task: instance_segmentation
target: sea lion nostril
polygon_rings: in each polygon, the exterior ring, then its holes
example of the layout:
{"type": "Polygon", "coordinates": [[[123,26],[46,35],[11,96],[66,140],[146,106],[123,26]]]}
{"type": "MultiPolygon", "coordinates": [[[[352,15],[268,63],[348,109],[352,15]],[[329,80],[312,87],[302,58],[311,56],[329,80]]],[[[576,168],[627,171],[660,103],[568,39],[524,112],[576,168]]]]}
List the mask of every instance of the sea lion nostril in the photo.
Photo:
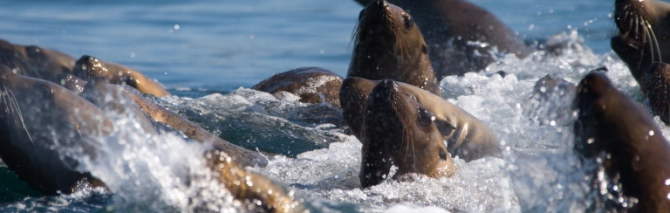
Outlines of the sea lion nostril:
{"type": "Polygon", "coordinates": [[[439,156],[441,160],[447,160],[447,155],[445,151],[446,150],[440,149],[439,152],[439,156]]]}

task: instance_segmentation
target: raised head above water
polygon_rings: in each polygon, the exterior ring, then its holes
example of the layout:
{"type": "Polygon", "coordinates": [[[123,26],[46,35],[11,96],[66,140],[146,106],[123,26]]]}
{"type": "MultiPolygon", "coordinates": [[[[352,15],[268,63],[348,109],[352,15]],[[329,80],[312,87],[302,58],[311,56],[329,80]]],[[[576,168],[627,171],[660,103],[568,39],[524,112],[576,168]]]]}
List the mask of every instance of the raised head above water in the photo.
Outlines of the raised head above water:
{"type": "MultiPolygon", "coordinates": [[[[522,58],[527,56],[532,51],[518,36],[493,14],[486,10],[465,0],[389,0],[389,2],[402,7],[415,18],[416,24],[420,27],[429,49],[429,54],[438,80],[449,75],[459,75],[469,72],[482,70],[489,64],[494,61],[495,57],[492,53],[495,49],[498,53],[509,54],[514,54],[518,57],[522,58]]],[[[363,5],[369,5],[374,0],[356,0],[363,5]]]]}
{"type": "MultiPolygon", "coordinates": [[[[577,95],[574,103],[575,109],[579,110],[578,118],[574,125],[575,141],[575,150],[585,159],[589,161],[599,157],[608,177],[619,182],[624,196],[628,198],[633,198],[638,200],[629,211],[636,212],[664,212],[670,209],[670,200],[667,196],[670,192],[670,187],[667,183],[670,178],[670,145],[665,139],[661,131],[644,108],[621,92],[617,90],[609,79],[601,72],[590,72],[580,83],[577,89],[577,95]]],[[[594,176],[599,171],[594,171],[594,176]]]]}
{"type": "Polygon", "coordinates": [[[83,55],[74,65],[72,73],[76,76],[84,80],[88,80],[93,77],[101,77],[113,84],[126,84],[135,88],[141,92],[146,94],[150,94],[158,97],[162,97],[170,94],[163,86],[149,78],[140,72],[124,66],[122,65],[102,61],[94,57],[83,55]]]}
{"type": "Polygon", "coordinates": [[[618,34],[611,39],[611,47],[628,66],[633,76],[641,86],[643,85],[647,69],[653,61],[661,61],[667,63],[670,58],[670,20],[668,16],[670,13],[670,4],[668,3],[656,0],[615,0],[614,21],[619,30],[618,34]]]}
{"type": "Polygon", "coordinates": [[[79,181],[85,178],[95,185],[103,185],[100,181],[96,180],[88,174],[76,171],[76,161],[63,154],[65,150],[76,149],[91,158],[95,156],[96,138],[112,130],[111,122],[106,118],[104,112],[90,103],[64,88],[50,82],[16,74],[6,66],[0,65],[0,131],[0,156],[7,166],[17,174],[20,179],[25,181],[33,188],[45,194],[70,193],[72,188],[79,181]]]}
{"type": "Polygon", "coordinates": [[[359,16],[359,22],[354,37],[355,46],[347,77],[359,77],[373,80],[390,79],[411,84],[439,95],[439,87],[428,54],[428,48],[420,31],[413,18],[401,8],[387,2],[379,0],[370,4],[362,10],[359,16]]]}
{"type": "Polygon", "coordinates": [[[359,177],[363,188],[378,184],[389,176],[390,169],[393,164],[399,168],[395,176],[410,173],[424,174],[431,177],[447,177],[452,175],[456,169],[445,144],[439,128],[446,128],[435,123],[435,116],[430,112],[413,96],[407,93],[393,80],[382,80],[371,92],[368,101],[368,105],[364,119],[363,142],[361,166],[359,177]]]}

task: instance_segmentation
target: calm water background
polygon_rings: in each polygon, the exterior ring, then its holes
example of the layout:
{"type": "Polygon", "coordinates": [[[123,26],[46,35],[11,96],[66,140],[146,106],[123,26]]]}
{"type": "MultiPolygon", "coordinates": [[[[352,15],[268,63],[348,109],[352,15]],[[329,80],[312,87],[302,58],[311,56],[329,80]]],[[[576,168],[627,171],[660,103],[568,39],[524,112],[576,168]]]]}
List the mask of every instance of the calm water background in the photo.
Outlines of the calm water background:
{"type": "MultiPolygon", "coordinates": [[[[275,73],[305,66],[319,66],[345,76],[352,50],[351,35],[362,7],[352,0],[310,0],[180,1],[172,0],[128,1],[30,1],[1,1],[0,6],[0,38],[19,44],[35,44],[64,52],[77,58],[85,54],[132,67],[145,73],[171,89],[185,88],[229,91],[242,87],[249,87],[275,73]]],[[[609,37],[615,32],[610,16],[614,2],[610,0],[583,1],[529,0],[500,1],[496,0],[474,0],[473,2],[490,10],[528,41],[545,39],[549,36],[570,29],[577,29],[596,54],[610,52],[609,37]]]]}

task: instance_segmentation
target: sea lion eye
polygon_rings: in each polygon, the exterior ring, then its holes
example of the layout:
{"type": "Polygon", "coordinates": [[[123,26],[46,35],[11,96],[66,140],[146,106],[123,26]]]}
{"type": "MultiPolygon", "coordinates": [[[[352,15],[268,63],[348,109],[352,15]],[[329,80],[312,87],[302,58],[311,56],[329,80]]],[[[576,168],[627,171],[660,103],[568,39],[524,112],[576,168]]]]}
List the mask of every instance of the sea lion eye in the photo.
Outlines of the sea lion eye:
{"type": "Polygon", "coordinates": [[[447,155],[445,150],[441,149],[439,151],[439,155],[440,159],[444,161],[445,160],[447,160],[447,155]]]}
{"type": "Polygon", "coordinates": [[[414,22],[412,18],[407,14],[403,14],[403,20],[405,28],[408,30],[412,29],[413,25],[414,27],[414,22]]]}
{"type": "Polygon", "coordinates": [[[41,84],[39,84],[35,86],[35,90],[38,92],[36,93],[42,97],[40,98],[45,98],[52,97],[54,92],[53,91],[49,86],[41,84]]]}
{"type": "Polygon", "coordinates": [[[424,108],[420,107],[418,110],[419,114],[418,116],[419,124],[424,127],[432,123],[435,119],[435,117],[429,112],[424,108]]]}
{"type": "Polygon", "coordinates": [[[426,44],[423,44],[422,47],[422,53],[427,54],[428,54],[428,48],[426,44]]]}
{"type": "Polygon", "coordinates": [[[456,128],[445,120],[440,119],[436,119],[434,122],[438,130],[442,135],[443,136],[447,136],[451,135],[454,130],[456,128]]]}
{"type": "Polygon", "coordinates": [[[26,53],[29,57],[33,58],[36,57],[41,56],[42,51],[40,47],[36,46],[27,46],[26,49],[26,53]]]}

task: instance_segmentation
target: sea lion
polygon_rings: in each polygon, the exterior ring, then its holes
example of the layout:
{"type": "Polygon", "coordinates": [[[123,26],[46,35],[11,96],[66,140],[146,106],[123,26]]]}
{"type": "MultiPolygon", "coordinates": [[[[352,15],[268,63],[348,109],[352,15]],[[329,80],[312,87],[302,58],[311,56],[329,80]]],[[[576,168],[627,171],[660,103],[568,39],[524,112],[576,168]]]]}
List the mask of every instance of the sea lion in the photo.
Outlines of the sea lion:
{"type": "MultiPolygon", "coordinates": [[[[501,151],[494,133],[483,123],[467,112],[436,95],[408,84],[396,82],[399,88],[405,93],[409,94],[429,112],[435,117],[434,121],[437,125],[442,134],[444,140],[448,142],[447,146],[449,153],[453,156],[457,156],[468,162],[474,160],[487,156],[497,156],[501,151]]],[[[347,78],[343,83],[340,93],[344,116],[354,135],[361,141],[365,140],[365,129],[367,124],[363,123],[360,119],[365,117],[366,110],[370,110],[368,105],[370,92],[380,81],[373,81],[361,78],[347,78]]]]}
{"type": "MultiPolygon", "coordinates": [[[[21,180],[25,181],[33,188],[47,195],[55,195],[59,193],[70,193],[75,185],[81,181],[89,182],[94,187],[104,187],[104,183],[89,174],[75,171],[77,161],[61,155],[58,151],[66,147],[80,150],[91,158],[96,158],[96,142],[94,138],[106,135],[114,129],[111,122],[104,111],[66,89],[50,82],[15,74],[6,66],[0,64],[0,95],[2,96],[0,104],[4,109],[0,111],[0,158],[21,180]]],[[[292,212],[303,208],[301,204],[293,200],[292,193],[287,192],[282,186],[263,176],[247,170],[235,161],[236,157],[218,150],[212,150],[203,154],[211,170],[218,174],[218,180],[238,199],[253,202],[272,212],[292,212]]]]}
{"type": "Polygon", "coordinates": [[[644,88],[643,84],[647,69],[653,61],[660,61],[669,63],[670,55],[670,42],[667,41],[670,36],[670,26],[668,21],[670,9],[670,4],[668,3],[656,0],[647,0],[643,1],[633,0],[615,0],[614,20],[619,30],[618,34],[611,39],[611,47],[622,60],[626,63],[637,82],[644,88]],[[664,56],[667,60],[662,60],[664,56]]]}
{"type": "Polygon", "coordinates": [[[0,63],[9,67],[9,68],[22,75],[49,80],[62,73],[70,73],[74,65],[75,59],[66,54],[53,50],[32,45],[27,46],[12,44],[4,40],[0,40],[0,63]]]}
{"type": "Polygon", "coordinates": [[[670,201],[667,197],[670,193],[670,186],[668,182],[670,178],[670,146],[663,136],[661,131],[646,111],[640,105],[615,88],[610,80],[601,72],[591,72],[582,79],[577,89],[577,95],[574,101],[574,107],[579,111],[577,120],[574,125],[575,141],[574,150],[587,161],[599,157],[607,175],[621,184],[621,189],[624,196],[637,199],[637,203],[630,210],[634,212],[663,212],[670,209],[670,201]]]}
{"type": "Polygon", "coordinates": [[[396,165],[398,169],[396,176],[411,173],[423,174],[432,177],[449,177],[455,172],[456,168],[444,142],[441,131],[454,131],[454,126],[440,126],[435,116],[418,100],[397,83],[391,80],[383,80],[373,88],[369,96],[368,104],[364,118],[361,167],[359,177],[362,187],[366,188],[380,183],[388,176],[392,165],[396,165]]]}
{"type": "Polygon", "coordinates": [[[94,76],[99,77],[103,77],[113,84],[126,84],[137,89],[142,93],[149,94],[159,97],[170,95],[170,93],[158,83],[150,79],[141,73],[122,65],[102,61],[88,55],[84,55],[77,61],[73,68],[72,73],[76,76],[84,80],[87,80],[94,76]]]}
{"type": "Polygon", "coordinates": [[[308,212],[302,204],[294,199],[293,192],[289,191],[279,183],[257,173],[249,171],[238,166],[226,153],[216,150],[205,153],[205,156],[208,162],[208,166],[214,171],[219,171],[214,176],[238,199],[253,202],[262,201],[258,205],[268,212],[279,213],[302,212],[308,212]]]}
{"type": "Polygon", "coordinates": [[[343,79],[338,75],[328,70],[317,67],[304,67],[276,74],[270,78],[266,79],[255,85],[251,88],[253,89],[270,93],[276,96],[281,94],[279,92],[288,92],[296,95],[300,97],[300,101],[306,103],[319,103],[326,102],[334,106],[339,106],[339,89],[341,86],[343,79]]]}
{"type": "Polygon", "coordinates": [[[267,159],[259,153],[246,149],[219,138],[208,132],[192,122],[181,116],[159,106],[135,93],[117,85],[111,85],[95,76],[92,81],[85,81],[75,76],[69,75],[63,75],[59,78],[53,80],[59,84],[70,85],[65,87],[79,93],[91,102],[104,109],[113,110],[119,113],[124,113],[125,108],[130,108],[132,114],[137,115],[136,117],[142,126],[146,129],[150,124],[143,119],[144,113],[156,122],[166,125],[182,133],[191,139],[201,142],[212,143],[215,149],[228,153],[239,166],[258,166],[263,167],[267,165],[267,159]],[[132,100],[133,104],[129,104],[124,100],[132,100]],[[142,110],[143,114],[137,111],[136,107],[142,110]]]}
{"type": "MultiPolygon", "coordinates": [[[[424,36],[428,45],[430,58],[438,80],[449,75],[461,75],[467,72],[483,70],[489,64],[495,60],[495,55],[492,51],[505,54],[514,54],[520,58],[526,57],[532,50],[510,29],[496,17],[488,11],[478,6],[464,0],[389,0],[389,2],[399,6],[411,13],[424,36]]],[[[363,5],[374,4],[374,0],[355,0],[363,5]]]]}
{"type": "Polygon", "coordinates": [[[436,94],[440,93],[436,78],[428,54],[428,48],[418,27],[411,16],[402,9],[385,1],[375,1],[360,12],[358,27],[354,35],[355,46],[351,62],[348,70],[347,77],[359,77],[374,80],[391,79],[420,87],[436,94]]]}
{"type": "Polygon", "coordinates": [[[87,173],[83,173],[75,171],[76,162],[69,158],[61,156],[54,147],[79,147],[91,158],[95,157],[93,138],[108,133],[112,128],[111,123],[103,111],[64,88],[49,82],[16,74],[6,66],[0,64],[0,105],[3,109],[0,113],[0,156],[9,168],[15,172],[20,179],[26,182],[33,188],[46,195],[54,195],[60,192],[68,194],[79,180],[86,179],[94,186],[100,186],[105,185],[87,173]]]}
{"type": "Polygon", "coordinates": [[[646,87],[642,90],[646,91],[652,113],[660,118],[666,125],[670,124],[670,65],[662,62],[654,62],[648,69],[643,86],[646,87]]]}

